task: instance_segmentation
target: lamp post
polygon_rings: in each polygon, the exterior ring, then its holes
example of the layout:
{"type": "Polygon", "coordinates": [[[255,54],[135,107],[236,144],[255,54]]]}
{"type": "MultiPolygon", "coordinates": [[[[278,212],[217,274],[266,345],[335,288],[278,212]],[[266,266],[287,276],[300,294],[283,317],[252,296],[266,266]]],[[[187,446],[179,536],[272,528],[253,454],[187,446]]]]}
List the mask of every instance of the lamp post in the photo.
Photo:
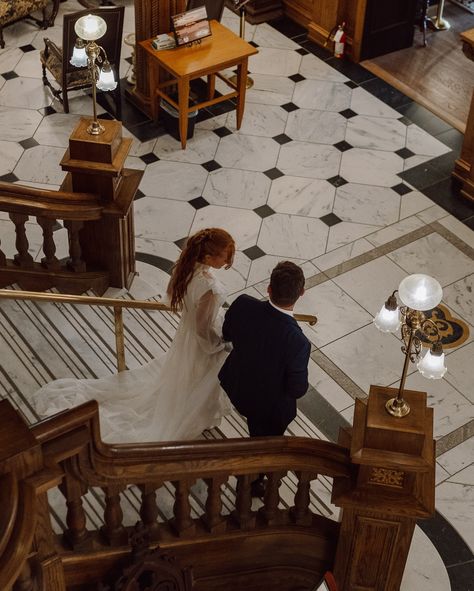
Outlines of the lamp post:
{"type": "MultiPolygon", "coordinates": [[[[245,40],[245,20],[246,12],[245,5],[251,0],[233,0],[234,5],[234,9],[239,11],[240,15],[239,34],[240,37],[245,40]]],[[[254,83],[253,79],[247,75],[246,86],[248,90],[253,87],[254,83]]],[[[237,77],[235,74],[231,76],[230,75],[229,80],[235,84],[237,83],[237,77]]]]}
{"type": "Polygon", "coordinates": [[[93,113],[93,120],[86,131],[92,135],[98,135],[104,132],[105,128],[98,122],[97,117],[96,88],[103,91],[114,90],[117,86],[111,66],[108,60],[105,49],[95,42],[106,34],[107,26],[105,21],[101,16],[89,14],[78,19],[75,24],[75,32],[78,36],[70,62],[73,65],[77,67],[88,67],[92,85],[93,113]]]}
{"type": "Polygon", "coordinates": [[[401,334],[403,345],[401,349],[405,356],[403,369],[397,396],[387,401],[386,406],[387,412],[398,418],[406,416],[410,411],[410,407],[403,397],[404,388],[409,364],[417,362],[417,368],[424,377],[432,379],[441,379],[445,374],[447,369],[444,363],[445,356],[442,349],[441,338],[437,325],[431,320],[426,318],[424,311],[431,310],[439,304],[442,298],[442,289],[439,283],[432,277],[422,274],[413,274],[403,279],[399,286],[387,300],[382,308],[373,320],[376,327],[383,332],[396,332],[401,326],[401,334]],[[420,360],[423,336],[431,342],[431,346],[424,357],[420,360]],[[397,292],[403,305],[399,307],[396,296],[397,292]]]}

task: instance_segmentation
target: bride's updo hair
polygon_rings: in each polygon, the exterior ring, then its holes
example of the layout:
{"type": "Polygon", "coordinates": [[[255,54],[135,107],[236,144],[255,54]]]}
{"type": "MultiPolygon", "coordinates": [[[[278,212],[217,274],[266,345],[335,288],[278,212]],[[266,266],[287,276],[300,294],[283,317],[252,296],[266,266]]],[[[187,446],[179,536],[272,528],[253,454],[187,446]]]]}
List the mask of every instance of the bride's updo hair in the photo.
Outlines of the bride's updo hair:
{"type": "Polygon", "coordinates": [[[213,256],[217,256],[224,252],[227,252],[226,268],[229,268],[232,264],[235,252],[235,243],[231,235],[225,230],[218,228],[206,228],[189,237],[183,250],[173,269],[167,291],[170,298],[170,306],[173,312],[181,311],[184,297],[188,285],[192,278],[197,263],[205,263],[206,255],[213,256]]]}

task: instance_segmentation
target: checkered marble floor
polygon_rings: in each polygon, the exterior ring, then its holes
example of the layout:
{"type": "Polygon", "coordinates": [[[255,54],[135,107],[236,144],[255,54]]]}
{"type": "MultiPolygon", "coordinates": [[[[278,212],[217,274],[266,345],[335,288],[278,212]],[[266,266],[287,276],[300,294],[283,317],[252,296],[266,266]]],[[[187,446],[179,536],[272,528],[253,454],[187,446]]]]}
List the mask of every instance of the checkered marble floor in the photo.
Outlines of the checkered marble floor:
{"type": "MultiPolygon", "coordinates": [[[[443,288],[443,305],[471,329],[474,325],[474,209],[450,195],[449,176],[462,139],[454,129],[362,68],[335,58],[307,40],[303,30],[285,20],[246,28],[246,38],[260,50],[248,63],[254,85],[248,90],[243,124],[237,132],[234,111],[219,107],[201,112],[186,150],[164,130],[141,115],[124,116],[124,134],[134,140],[126,166],[145,170],[135,205],[136,246],[140,279],[132,289],[134,297],[162,294],[171,264],[178,256],[185,236],[205,226],[222,226],[234,235],[238,248],[233,269],[221,273],[229,292],[228,303],[243,292],[264,298],[270,271],[278,260],[289,259],[303,266],[308,288],[297,310],[318,315],[318,325],[304,328],[314,347],[310,364],[310,388],[299,409],[322,437],[335,440],[338,428],[351,422],[355,398],[365,396],[370,384],[397,385],[403,362],[398,338],[381,334],[373,327],[372,317],[405,275],[421,271],[437,277],[443,288]]],[[[437,440],[437,516],[417,529],[403,589],[473,590],[474,510],[474,396],[473,343],[470,335],[458,348],[447,349],[448,372],[443,380],[428,383],[411,366],[407,387],[428,391],[430,404],[435,410],[435,436],[437,440]]],[[[69,115],[42,84],[39,54],[45,35],[60,44],[62,15],[81,9],[76,0],[61,3],[56,26],[43,32],[24,21],[5,29],[6,48],[0,51],[0,180],[57,189],[64,175],[59,166],[71,132],[81,116],[92,114],[91,98],[83,92],[71,95],[69,115]]],[[[5,215],[0,216],[0,236],[3,251],[13,251],[15,231],[5,215]]],[[[32,255],[39,256],[41,234],[33,223],[27,225],[32,255]]],[[[133,1],[126,0],[124,36],[134,31],[133,1]]],[[[123,78],[130,68],[130,46],[123,45],[120,73],[123,78]]],[[[238,33],[239,19],[226,9],[222,23],[238,33]]],[[[58,228],[59,256],[67,251],[65,231],[58,228]]],[[[100,107],[101,116],[111,117],[100,107]]]]}

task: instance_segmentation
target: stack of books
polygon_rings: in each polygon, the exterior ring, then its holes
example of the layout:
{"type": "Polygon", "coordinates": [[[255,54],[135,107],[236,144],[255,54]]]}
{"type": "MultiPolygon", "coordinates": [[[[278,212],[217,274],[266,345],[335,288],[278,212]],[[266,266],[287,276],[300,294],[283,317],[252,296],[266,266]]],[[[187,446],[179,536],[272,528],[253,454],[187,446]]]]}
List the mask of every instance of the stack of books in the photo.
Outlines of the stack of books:
{"type": "Polygon", "coordinates": [[[152,45],[155,50],[165,50],[174,48],[176,45],[175,39],[167,34],[160,34],[152,41],[152,45]]]}

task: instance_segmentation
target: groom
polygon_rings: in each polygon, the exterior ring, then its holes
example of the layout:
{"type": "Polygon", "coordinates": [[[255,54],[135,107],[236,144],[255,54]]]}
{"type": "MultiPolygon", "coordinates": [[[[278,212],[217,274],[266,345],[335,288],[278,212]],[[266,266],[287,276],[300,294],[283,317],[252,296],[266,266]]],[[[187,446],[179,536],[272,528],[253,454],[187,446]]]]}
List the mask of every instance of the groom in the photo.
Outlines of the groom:
{"type": "Polygon", "coordinates": [[[310,343],[293,317],[293,307],[304,291],[304,276],[300,267],[288,261],[278,263],[272,272],[268,292],[270,301],[260,301],[247,295],[240,295],[227,310],[223,326],[223,338],[232,343],[233,348],[219,373],[220,383],[235,407],[247,420],[250,436],[278,436],[283,434],[289,423],[296,417],[296,400],[306,393],[308,386],[308,364],[310,352],[310,343]]]}

